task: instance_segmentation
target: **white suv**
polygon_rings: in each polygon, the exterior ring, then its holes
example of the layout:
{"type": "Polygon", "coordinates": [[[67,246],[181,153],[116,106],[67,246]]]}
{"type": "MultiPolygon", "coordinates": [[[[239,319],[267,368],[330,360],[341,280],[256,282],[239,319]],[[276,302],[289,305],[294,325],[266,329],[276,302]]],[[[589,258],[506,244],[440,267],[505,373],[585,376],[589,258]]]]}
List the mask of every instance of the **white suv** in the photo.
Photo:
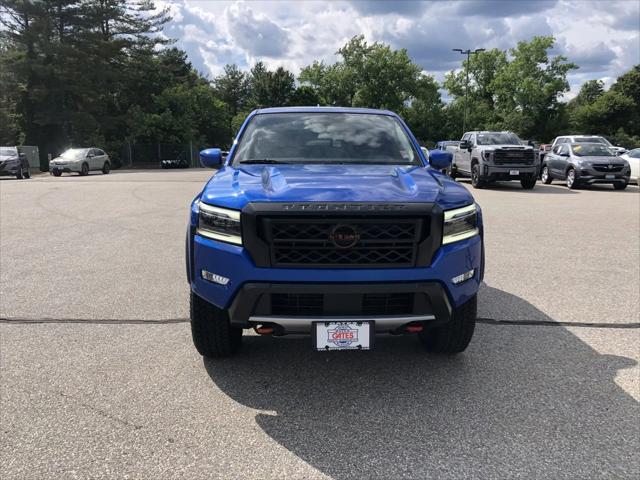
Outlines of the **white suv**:
{"type": "Polygon", "coordinates": [[[111,163],[109,156],[102,150],[98,148],[74,148],[66,150],[62,155],[52,160],[49,165],[51,173],[55,176],[59,176],[63,173],[70,173],[74,172],[83,175],[88,175],[90,171],[98,170],[105,174],[110,173],[111,163]]]}
{"type": "Polygon", "coordinates": [[[558,145],[566,143],[601,143],[614,150],[617,155],[625,154],[627,150],[625,148],[617,146],[613,146],[607,139],[601,136],[593,135],[572,135],[568,136],[557,136],[552,145],[551,150],[552,150],[558,145]]]}

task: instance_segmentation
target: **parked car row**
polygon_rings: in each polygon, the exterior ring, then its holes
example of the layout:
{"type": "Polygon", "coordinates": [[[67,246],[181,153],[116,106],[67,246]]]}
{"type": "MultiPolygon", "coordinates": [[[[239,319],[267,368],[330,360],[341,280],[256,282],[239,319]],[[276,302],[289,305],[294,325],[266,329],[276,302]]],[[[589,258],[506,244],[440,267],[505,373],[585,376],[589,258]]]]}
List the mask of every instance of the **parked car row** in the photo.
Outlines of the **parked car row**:
{"type": "Polygon", "coordinates": [[[49,170],[54,176],[58,177],[65,173],[78,173],[81,175],[87,175],[92,171],[100,171],[104,174],[109,174],[111,169],[111,161],[108,155],[101,149],[92,147],[90,148],[72,148],[67,150],[59,156],[50,161],[49,166],[49,170]]]}
{"type": "Polygon", "coordinates": [[[461,177],[470,177],[473,188],[480,188],[497,181],[519,180],[524,189],[533,189],[539,176],[546,185],[555,179],[565,181],[568,187],[573,189],[597,183],[612,184],[615,189],[622,190],[631,182],[638,183],[640,148],[627,153],[626,149],[613,145],[603,137],[594,135],[570,135],[557,137],[552,144],[543,144],[538,147],[532,141],[524,142],[514,133],[507,131],[471,131],[465,133],[460,142],[444,141],[438,142],[434,151],[452,149],[452,164],[448,172],[452,178],[461,177]]]}

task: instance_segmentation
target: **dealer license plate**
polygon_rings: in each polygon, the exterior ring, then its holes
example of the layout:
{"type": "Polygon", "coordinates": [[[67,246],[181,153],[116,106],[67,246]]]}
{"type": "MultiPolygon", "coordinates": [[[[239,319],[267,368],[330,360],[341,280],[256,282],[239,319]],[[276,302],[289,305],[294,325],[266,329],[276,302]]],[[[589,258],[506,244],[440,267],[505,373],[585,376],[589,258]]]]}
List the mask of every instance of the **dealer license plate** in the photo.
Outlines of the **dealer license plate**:
{"type": "Polygon", "coordinates": [[[615,179],[615,175],[613,174],[607,174],[606,176],[605,174],[605,179],[615,179]]]}
{"type": "Polygon", "coordinates": [[[373,322],[365,321],[360,322],[350,321],[329,321],[314,323],[313,336],[314,347],[319,351],[340,350],[368,350],[372,348],[373,330],[373,322]]]}
{"type": "Polygon", "coordinates": [[[520,174],[519,170],[510,170],[510,175],[513,176],[518,176],[520,174]]]}

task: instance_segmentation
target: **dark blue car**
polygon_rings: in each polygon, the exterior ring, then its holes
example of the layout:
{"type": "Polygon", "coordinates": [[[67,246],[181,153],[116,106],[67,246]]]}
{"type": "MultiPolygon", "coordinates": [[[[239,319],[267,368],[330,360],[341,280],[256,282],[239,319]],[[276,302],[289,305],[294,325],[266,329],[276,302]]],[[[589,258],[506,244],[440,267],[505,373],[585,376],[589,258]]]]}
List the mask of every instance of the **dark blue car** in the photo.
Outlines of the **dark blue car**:
{"type": "MultiPolygon", "coordinates": [[[[314,350],[372,349],[376,333],[417,334],[428,352],[455,353],[463,351],[471,340],[476,320],[476,295],[483,276],[484,262],[482,214],[469,191],[440,172],[452,162],[450,153],[434,150],[426,157],[404,122],[393,112],[367,109],[321,107],[267,108],[249,114],[222,166],[193,201],[186,245],[187,274],[191,290],[191,325],[195,346],[203,356],[222,357],[234,354],[240,346],[244,329],[253,329],[260,335],[310,334],[314,350]]],[[[213,148],[201,152],[201,163],[209,168],[222,165],[221,150],[213,148]]]]}

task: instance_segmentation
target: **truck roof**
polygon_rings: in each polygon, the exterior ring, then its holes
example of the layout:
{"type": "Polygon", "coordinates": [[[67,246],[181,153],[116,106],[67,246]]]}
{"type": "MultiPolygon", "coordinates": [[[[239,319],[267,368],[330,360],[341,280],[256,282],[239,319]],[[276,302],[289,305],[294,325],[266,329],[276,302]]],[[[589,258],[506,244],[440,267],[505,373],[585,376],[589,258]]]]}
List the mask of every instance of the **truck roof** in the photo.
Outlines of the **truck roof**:
{"type": "Polygon", "coordinates": [[[397,114],[388,110],[364,108],[344,107],[320,106],[298,106],[296,107],[273,107],[258,109],[251,113],[256,114],[281,113],[341,113],[372,114],[385,115],[397,117],[397,114]]]}
{"type": "Polygon", "coordinates": [[[465,132],[465,134],[474,133],[514,133],[511,131],[501,131],[494,130],[490,131],[471,131],[465,132]]]}

